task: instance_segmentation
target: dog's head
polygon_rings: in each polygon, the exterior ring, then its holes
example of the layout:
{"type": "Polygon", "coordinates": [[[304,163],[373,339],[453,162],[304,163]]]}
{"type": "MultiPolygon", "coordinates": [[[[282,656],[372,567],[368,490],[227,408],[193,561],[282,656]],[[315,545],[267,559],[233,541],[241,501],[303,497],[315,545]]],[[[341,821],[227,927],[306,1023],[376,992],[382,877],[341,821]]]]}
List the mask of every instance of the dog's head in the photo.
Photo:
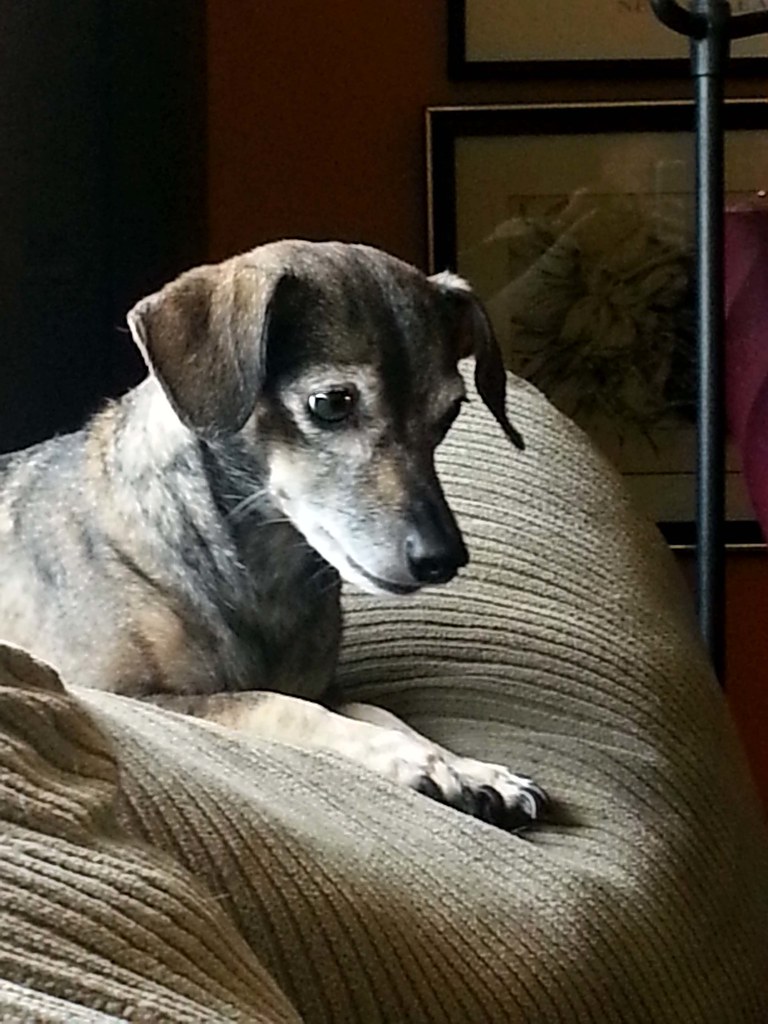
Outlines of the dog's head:
{"type": "Polygon", "coordinates": [[[430,278],[392,256],[362,245],[292,241],[267,245],[218,265],[194,269],[135,306],[128,316],[132,334],[182,422],[208,439],[233,435],[262,462],[272,500],[314,547],[345,578],[371,592],[404,593],[451,579],[469,557],[434,470],[434,453],[459,411],[465,392],[456,362],[465,355],[475,354],[478,392],[511,441],[522,449],[522,440],[505,413],[505,376],[499,350],[484,312],[463,279],[447,273],[430,278]]]}

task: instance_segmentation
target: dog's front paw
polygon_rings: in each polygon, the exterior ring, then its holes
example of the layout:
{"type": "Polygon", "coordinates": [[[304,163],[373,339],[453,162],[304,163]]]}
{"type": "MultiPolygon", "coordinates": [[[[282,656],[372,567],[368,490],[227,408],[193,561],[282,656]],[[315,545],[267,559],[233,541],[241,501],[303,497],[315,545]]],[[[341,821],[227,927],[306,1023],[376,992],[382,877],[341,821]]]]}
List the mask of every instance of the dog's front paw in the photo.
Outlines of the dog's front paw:
{"type": "Polygon", "coordinates": [[[364,704],[354,703],[343,705],[343,714],[348,723],[335,742],[334,749],[401,785],[407,786],[435,800],[510,831],[524,830],[542,819],[550,803],[543,790],[528,778],[514,774],[504,766],[458,756],[432,742],[383,709],[364,704]],[[350,729],[350,719],[356,724],[350,729]]]}
{"type": "Polygon", "coordinates": [[[509,831],[519,831],[529,828],[542,818],[550,804],[545,792],[529,778],[517,775],[500,765],[457,757],[446,758],[442,770],[425,772],[414,786],[419,792],[509,831]],[[447,768],[448,781],[446,786],[446,772],[447,768]]]}
{"type": "Polygon", "coordinates": [[[456,758],[451,765],[464,783],[466,797],[470,804],[468,813],[513,832],[527,828],[541,820],[549,806],[549,800],[545,792],[528,777],[515,774],[504,766],[466,758],[456,758]]]}
{"type": "Polygon", "coordinates": [[[382,729],[376,747],[368,746],[366,760],[369,765],[395,781],[406,785],[435,800],[510,831],[519,831],[530,827],[542,818],[548,806],[548,799],[544,791],[528,778],[514,774],[503,766],[456,756],[421,737],[382,729]]]}

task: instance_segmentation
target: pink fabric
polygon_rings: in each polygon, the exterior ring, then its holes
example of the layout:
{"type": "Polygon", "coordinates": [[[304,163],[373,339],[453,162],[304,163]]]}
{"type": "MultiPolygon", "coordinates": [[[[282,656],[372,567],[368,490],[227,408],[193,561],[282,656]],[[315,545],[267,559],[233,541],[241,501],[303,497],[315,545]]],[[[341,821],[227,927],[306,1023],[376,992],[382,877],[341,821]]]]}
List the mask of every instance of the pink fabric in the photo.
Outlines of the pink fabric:
{"type": "Polygon", "coordinates": [[[764,536],[768,538],[768,211],[751,209],[727,211],[725,220],[726,394],[726,405],[730,432],[740,452],[747,488],[764,536]]]}

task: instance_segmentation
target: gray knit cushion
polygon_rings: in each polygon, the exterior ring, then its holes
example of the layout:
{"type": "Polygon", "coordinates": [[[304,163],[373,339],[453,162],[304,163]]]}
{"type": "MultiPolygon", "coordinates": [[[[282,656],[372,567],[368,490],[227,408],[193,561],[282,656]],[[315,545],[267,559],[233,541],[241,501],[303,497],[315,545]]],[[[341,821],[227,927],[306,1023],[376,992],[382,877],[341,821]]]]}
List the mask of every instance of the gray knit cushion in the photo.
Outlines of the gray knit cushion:
{"type": "Polygon", "coordinates": [[[448,747],[532,773],[558,800],[558,821],[524,837],[512,836],[386,782],[338,757],[238,739],[226,732],[118,697],[81,690],[66,695],[51,672],[6,649],[0,660],[0,882],[0,1020],[410,1022],[764,1024],[768,1017],[768,856],[763,826],[723,701],[707,665],[675,567],[655,531],[632,514],[619,481],[580,433],[529,386],[513,381],[509,412],[528,442],[524,454],[511,449],[476,397],[440,451],[441,476],[468,538],[473,563],[459,581],[414,598],[389,602],[347,593],[347,630],[340,676],[353,698],[384,704],[448,747]]]}

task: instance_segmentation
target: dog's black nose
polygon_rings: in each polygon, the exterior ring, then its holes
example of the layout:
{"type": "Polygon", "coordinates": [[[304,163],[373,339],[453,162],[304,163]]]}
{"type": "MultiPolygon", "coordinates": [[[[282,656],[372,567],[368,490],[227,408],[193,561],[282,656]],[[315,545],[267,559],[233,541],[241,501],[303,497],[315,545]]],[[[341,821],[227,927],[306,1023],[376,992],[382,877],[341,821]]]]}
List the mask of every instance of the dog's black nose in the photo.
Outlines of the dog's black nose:
{"type": "Polygon", "coordinates": [[[415,580],[424,584],[438,584],[447,582],[453,578],[459,569],[468,563],[468,553],[459,533],[450,537],[440,537],[430,532],[415,531],[406,540],[406,552],[409,568],[415,580]]]}
{"type": "Polygon", "coordinates": [[[439,584],[447,582],[455,576],[458,570],[468,563],[469,556],[456,520],[441,491],[438,481],[435,477],[430,488],[425,480],[420,481],[409,507],[408,520],[410,525],[405,544],[405,552],[409,570],[416,582],[422,584],[439,584]]]}

